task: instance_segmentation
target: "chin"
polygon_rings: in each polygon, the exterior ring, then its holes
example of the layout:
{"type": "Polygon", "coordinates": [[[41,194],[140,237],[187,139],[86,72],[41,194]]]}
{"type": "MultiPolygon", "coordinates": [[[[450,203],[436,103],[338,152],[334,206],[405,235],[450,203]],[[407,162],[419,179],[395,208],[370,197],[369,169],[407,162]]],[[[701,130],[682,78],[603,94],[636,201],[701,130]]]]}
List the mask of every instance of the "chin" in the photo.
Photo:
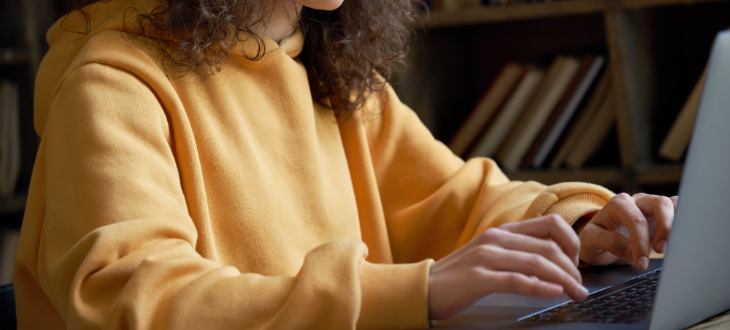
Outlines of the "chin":
{"type": "Polygon", "coordinates": [[[322,10],[329,11],[334,10],[340,7],[344,0],[297,0],[297,2],[303,6],[314,9],[318,10],[322,10]]]}

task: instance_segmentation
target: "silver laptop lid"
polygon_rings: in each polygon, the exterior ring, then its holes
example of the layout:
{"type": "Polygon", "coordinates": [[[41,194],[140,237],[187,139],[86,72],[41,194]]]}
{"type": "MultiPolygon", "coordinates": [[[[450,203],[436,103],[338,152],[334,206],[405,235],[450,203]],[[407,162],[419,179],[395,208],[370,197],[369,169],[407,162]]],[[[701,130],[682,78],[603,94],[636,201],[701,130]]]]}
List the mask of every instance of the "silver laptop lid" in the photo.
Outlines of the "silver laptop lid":
{"type": "Polygon", "coordinates": [[[708,75],[684,170],[679,192],[679,202],[655,301],[650,329],[681,329],[726,310],[730,309],[730,33],[720,32],[717,37],[711,54],[708,75]]]}

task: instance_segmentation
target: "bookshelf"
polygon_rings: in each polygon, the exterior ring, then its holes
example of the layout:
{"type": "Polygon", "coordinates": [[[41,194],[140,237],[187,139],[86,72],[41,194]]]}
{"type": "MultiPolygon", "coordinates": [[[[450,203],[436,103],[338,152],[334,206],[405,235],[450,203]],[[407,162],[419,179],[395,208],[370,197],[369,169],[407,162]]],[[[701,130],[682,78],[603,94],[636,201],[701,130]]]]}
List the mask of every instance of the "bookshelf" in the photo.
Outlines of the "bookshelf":
{"type": "Polygon", "coordinates": [[[429,28],[451,26],[482,24],[533,19],[602,13],[612,10],[631,9],[638,9],[663,6],[689,5],[724,1],[726,0],[561,0],[556,1],[522,5],[511,5],[499,7],[475,6],[466,7],[459,10],[437,10],[420,16],[420,23],[429,28]]]}
{"type": "Polygon", "coordinates": [[[575,181],[588,182],[608,186],[620,186],[622,181],[633,180],[642,185],[673,184],[678,183],[681,178],[683,167],[682,165],[662,165],[633,171],[629,171],[618,168],[605,168],[570,170],[522,171],[524,172],[511,173],[510,178],[514,180],[525,181],[531,180],[540,182],[546,184],[554,184],[564,182],[575,181]]]}
{"type": "Polygon", "coordinates": [[[394,85],[402,100],[414,109],[438,139],[448,143],[504,65],[512,60],[526,63],[561,54],[596,52],[607,55],[614,86],[613,100],[617,108],[615,133],[610,138],[615,154],[612,161],[596,161],[582,169],[538,170],[507,172],[512,180],[533,180],[547,184],[570,181],[591,182],[627,192],[657,191],[654,186],[664,187],[657,190],[676,194],[682,171],[682,162],[667,161],[658,156],[658,148],[703,69],[716,33],[730,26],[730,19],[713,13],[730,11],[730,0],[555,0],[547,2],[528,4],[523,3],[498,7],[472,6],[449,10],[435,10],[420,15],[415,43],[408,61],[409,68],[395,79],[394,85]]]}
{"type": "Polygon", "coordinates": [[[9,196],[0,197],[0,229],[16,230],[20,225],[25,209],[28,187],[40,139],[35,133],[33,121],[33,94],[35,78],[42,55],[47,49],[45,41],[45,33],[54,21],[47,6],[47,1],[33,0],[22,0],[20,1],[5,1],[0,4],[0,80],[10,81],[17,85],[18,93],[19,126],[20,142],[20,172],[13,194],[9,196]]]}
{"type": "Polygon", "coordinates": [[[17,195],[5,200],[0,202],[0,214],[5,215],[18,214],[23,212],[26,204],[27,196],[23,195],[17,195]]]}
{"type": "Polygon", "coordinates": [[[7,48],[5,49],[0,49],[0,65],[13,65],[27,63],[28,59],[28,52],[22,49],[7,48]]]}

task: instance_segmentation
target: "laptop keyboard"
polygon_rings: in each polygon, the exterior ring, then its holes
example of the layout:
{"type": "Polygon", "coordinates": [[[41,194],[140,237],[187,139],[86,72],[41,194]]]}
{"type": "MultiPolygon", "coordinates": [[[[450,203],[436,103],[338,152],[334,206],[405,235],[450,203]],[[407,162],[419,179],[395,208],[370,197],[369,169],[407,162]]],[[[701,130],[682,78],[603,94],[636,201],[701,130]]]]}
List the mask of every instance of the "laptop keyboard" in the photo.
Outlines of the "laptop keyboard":
{"type": "Polygon", "coordinates": [[[583,322],[606,323],[634,323],[642,320],[650,315],[661,269],[659,269],[589,295],[585,301],[580,303],[571,301],[561,305],[523,317],[518,321],[545,322],[583,322]]]}

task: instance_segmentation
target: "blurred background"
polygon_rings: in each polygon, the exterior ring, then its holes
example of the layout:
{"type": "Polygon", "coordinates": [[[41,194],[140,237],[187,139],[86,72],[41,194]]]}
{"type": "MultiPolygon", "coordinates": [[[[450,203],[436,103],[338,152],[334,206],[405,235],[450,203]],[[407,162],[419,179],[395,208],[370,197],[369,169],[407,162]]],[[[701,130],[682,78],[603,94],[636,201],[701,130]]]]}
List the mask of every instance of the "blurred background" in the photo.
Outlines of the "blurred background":
{"type": "MultiPolygon", "coordinates": [[[[603,185],[617,192],[643,192],[670,195],[677,193],[685,156],[700,98],[704,72],[715,34],[730,26],[730,0],[555,0],[551,1],[485,0],[429,0],[422,3],[407,68],[393,79],[393,85],[404,103],[410,106],[437,138],[462,157],[490,157],[496,160],[512,180],[533,180],[548,184],[569,181],[583,181],[603,185]]],[[[48,47],[44,35],[56,19],[50,14],[48,0],[0,0],[0,246],[0,284],[11,282],[12,260],[24,211],[30,179],[40,139],[33,129],[33,87],[38,66],[48,47]]]]}
{"type": "Polygon", "coordinates": [[[719,0],[558,0],[549,1],[487,0],[434,0],[425,4],[409,59],[409,68],[396,78],[394,84],[402,100],[414,109],[436,137],[464,158],[483,156],[494,158],[512,180],[534,180],[548,184],[569,181],[585,181],[603,185],[615,191],[640,192],[673,195],[677,193],[685,156],[701,94],[704,71],[715,35],[730,26],[730,2],[719,0]]]}
{"type": "Polygon", "coordinates": [[[48,8],[50,0],[0,0],[0,249],[0,285],[10,283],[12,279],[12,262],[18,240],[31,175],[40,139],[35,132],[33,124],[33,90],[37,69],[43,55],[48,49],[45,37],[46,32],[55,21],[48,8]]]}

